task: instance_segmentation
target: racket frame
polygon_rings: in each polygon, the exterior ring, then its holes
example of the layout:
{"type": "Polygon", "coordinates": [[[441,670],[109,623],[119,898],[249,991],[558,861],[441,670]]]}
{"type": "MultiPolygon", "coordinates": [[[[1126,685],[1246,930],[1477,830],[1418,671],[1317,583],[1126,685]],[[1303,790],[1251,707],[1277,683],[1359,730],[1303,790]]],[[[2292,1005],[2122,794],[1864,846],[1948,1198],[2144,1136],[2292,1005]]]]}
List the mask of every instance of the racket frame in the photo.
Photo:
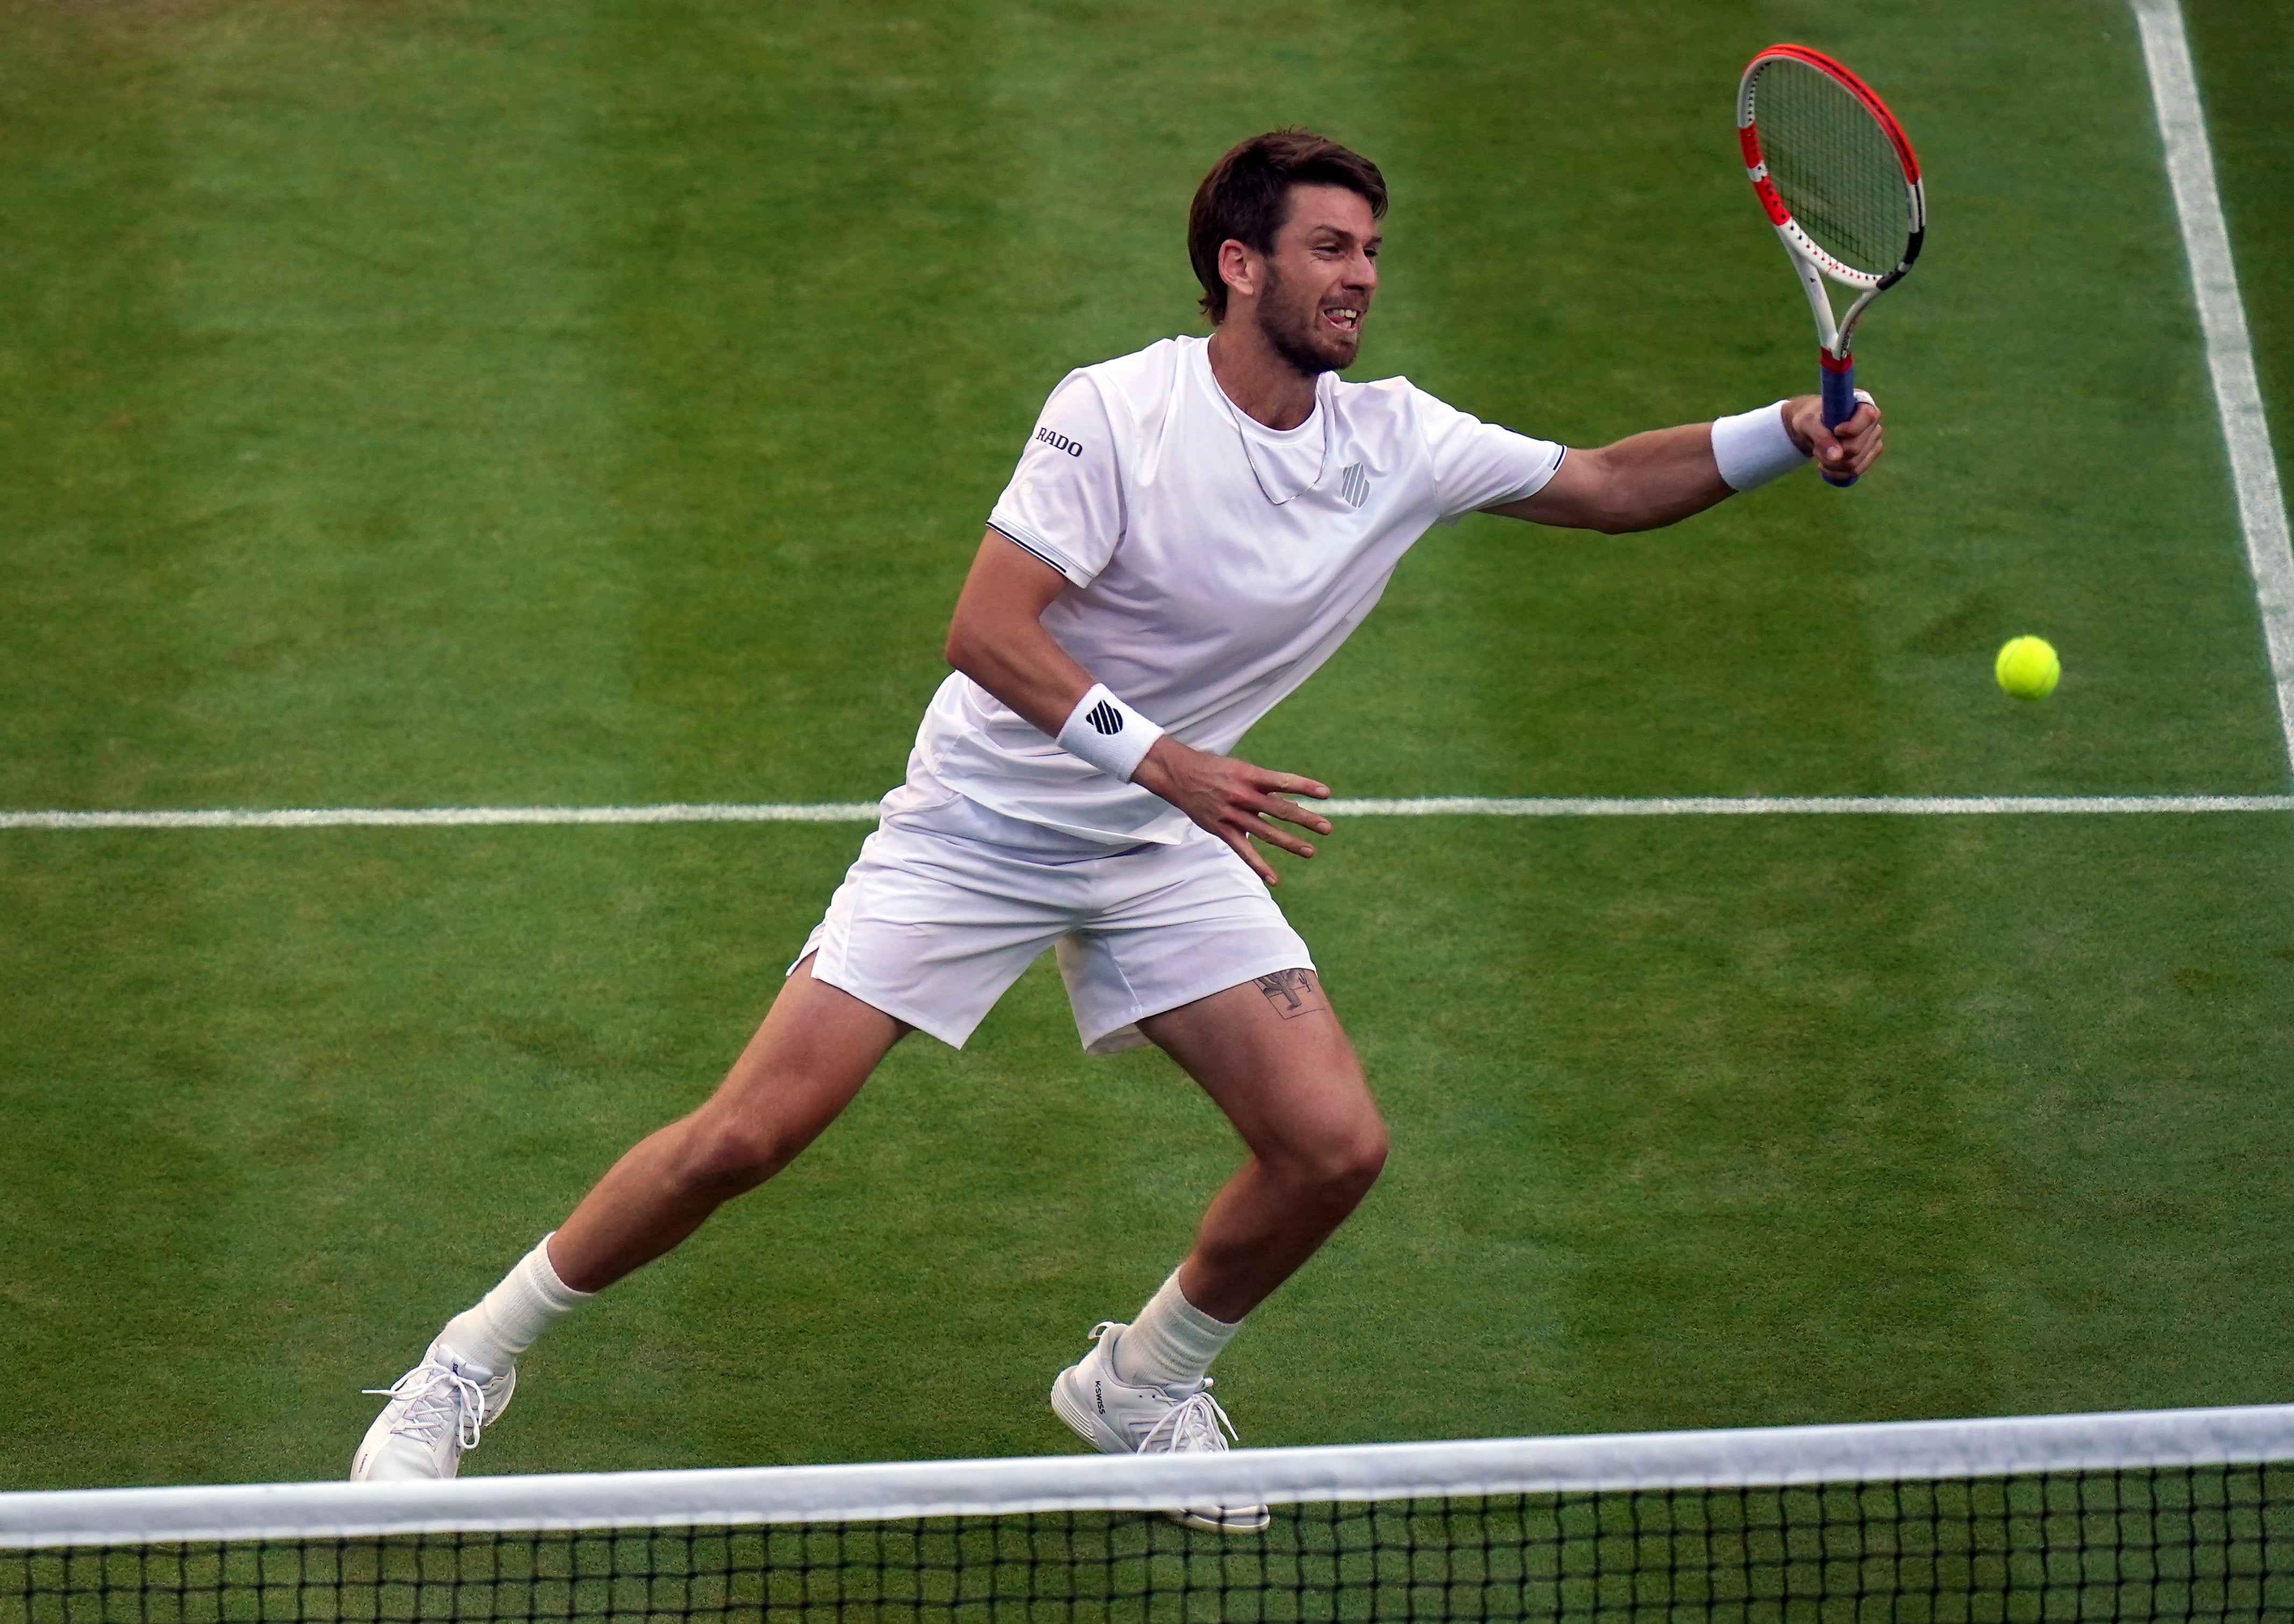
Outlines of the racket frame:
{"type": "MultiPolygon", "coordinates": [[[[1818,329],[1824,422],[1834,428],[1853,415],[1856,406],[1851,345],[1855,325],[1873,301],[1908,273],[1923,247],[1925,221],[1924,191],[1916,158],[1901,126],[1878,96],[1851,70],[1826,54],[1801,45],[1782,43],[1756,53],[1740,77],[1736,125],[1749,179],[1803,287],[1818,329]],[[1910,230],[1900,261],[1886,272],[1875,273],[1849,266],[1818,245],[1794,218],[1771,181],[1759,139],[1756,109],[1758,79],[1767,65],[1778,61],[1794,61],[1821,73],[1851,93],[1885,134],[1901,164],[1908,191],[1910,230]],[[1858,293],[1844,316],[1835,320],[1826,280],[1858,293]]],[[[1837,479],[1826,474],[1827,483],[1852,484],[1855,478],[1837,479]]]]}

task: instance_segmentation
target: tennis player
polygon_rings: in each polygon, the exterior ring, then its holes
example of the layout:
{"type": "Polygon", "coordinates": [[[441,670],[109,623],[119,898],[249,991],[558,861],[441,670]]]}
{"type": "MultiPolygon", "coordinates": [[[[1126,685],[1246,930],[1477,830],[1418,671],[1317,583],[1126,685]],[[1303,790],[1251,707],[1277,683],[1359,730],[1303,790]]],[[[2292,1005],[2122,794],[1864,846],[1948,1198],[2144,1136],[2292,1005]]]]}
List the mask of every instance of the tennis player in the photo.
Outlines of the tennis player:
{"type": "MultiPolygon", "coordinates": [[[[1206,1373],[1250,1311],[1302,1264],[1363,1198],[1387,1154],[1383,1123],[1308,950],[1270,896],[1278,874],[1256,844],[1308,859],[1331,824],[1308,803],[1330,794],[1323,783],[1230,755],[1249,727],[1322,664],[1371,610],[1405,550],[1431,526],[1477,511],[1614,533],[1670,524],[1820,457],[1829,470],[1861,474],[1881,454],[1880,415],[1868,403],[1832,434],[1813,395],[1579,451],[1477,421],[1399,378],[1346,384],[1375,294],[1387,186],[1371,161],[1319,135],[1287,129],[1242,142],[1213,166],[1192,201],[1188,246],[1212,336],[1175,337],[1068,375],[1052,394],[990,517],[946,639],[951,674],[926,709],[907,768],[755,1035],[707,1103],[629,1149],[566,1219],[476,1304],[451,1320],[389,1396],[354,1457],[354,1479],[445,1478],[511,1399],[516,1360],[556,1319],[687,1238],[720,1204],[770,1179],[838,1116],[888,1051],[913,1028],[960,1047],[1001,995],[1046,947],[1055,951],[1086,1052],[1100,1055],[1152,1042],[1186,1070],[1230,1118],[1248,1155],[1209,1205],[1190,1251],[1128,1322],[1104,1322],[1050,1393],[1059,1417],[1104,1452],[1222,1450],[1232,1432],[1206,1373]]],[[[1264,1526],[1265,1507],[1203,1506],[1185,1520],[1231,1531],[1264,1526]]]]}

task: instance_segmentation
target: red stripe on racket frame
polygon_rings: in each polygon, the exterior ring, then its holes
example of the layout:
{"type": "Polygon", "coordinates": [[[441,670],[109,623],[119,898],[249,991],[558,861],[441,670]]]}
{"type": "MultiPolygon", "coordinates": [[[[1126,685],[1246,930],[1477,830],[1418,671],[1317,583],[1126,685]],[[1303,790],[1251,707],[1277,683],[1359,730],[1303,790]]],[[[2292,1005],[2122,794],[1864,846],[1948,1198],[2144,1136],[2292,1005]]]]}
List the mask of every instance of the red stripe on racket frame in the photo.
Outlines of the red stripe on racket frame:
{"type": "MultiPolygon", "coordinates": [[[[1916,183],[1921,180],[1917,159],[1907,135],[1887,106],[1852,70],[1822,53],[1794,44],[1780,44],[1761,51],[1746,65],[1746,76],[1762,61],[1774,58],[1794,60],[1818,70],[1848,90],[1874,118],[1892,145],[1904,168],[1908,181],[1916,183]]],[[[1752,122],[1738,126],[1748,169],[1757,167],[1762,161],[1757,138],[1757,114],[1752,122]]]]}

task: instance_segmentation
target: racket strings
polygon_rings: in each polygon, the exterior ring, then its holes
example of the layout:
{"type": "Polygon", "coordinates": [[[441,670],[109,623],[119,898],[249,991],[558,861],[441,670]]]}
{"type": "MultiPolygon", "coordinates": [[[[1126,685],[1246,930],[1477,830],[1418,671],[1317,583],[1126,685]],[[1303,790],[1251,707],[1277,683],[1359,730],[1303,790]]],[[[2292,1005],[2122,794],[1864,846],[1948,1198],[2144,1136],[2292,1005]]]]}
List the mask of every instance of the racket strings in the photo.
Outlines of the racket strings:
{"type": "Polygon", "coordinates": [[[1779,196],[1800,225],[1818,246],[1851,268],[1875,277],[1892,270],[1902,261],[1913,229],[1910,193],[1902,163],[1883,126],[1854,95],[1829,76],[1796,60],[1772,61],[1761,72],[1754,88],[1754,118],[1761,153],[1779,196]]]}

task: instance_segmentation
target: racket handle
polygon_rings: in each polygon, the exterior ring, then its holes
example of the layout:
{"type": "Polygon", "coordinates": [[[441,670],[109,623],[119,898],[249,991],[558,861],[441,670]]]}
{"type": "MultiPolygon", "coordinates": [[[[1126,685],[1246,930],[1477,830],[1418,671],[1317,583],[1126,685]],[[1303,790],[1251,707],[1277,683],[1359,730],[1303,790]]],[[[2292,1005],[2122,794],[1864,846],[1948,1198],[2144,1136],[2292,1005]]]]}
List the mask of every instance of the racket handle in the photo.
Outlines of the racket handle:
{"type": "MultiPolygon", "coordinates": [[[[1827,429],[1835,428],[1853,417],[1859,404],[1855,395],[1853,356],[1837,359],[1820,349],[1821,418],[1827,429]]],[[[1826,483],[1843,488],[1855,484],[1858,475],[1836,476],[1827,470],[1822,475],[1826,483]]]]}

